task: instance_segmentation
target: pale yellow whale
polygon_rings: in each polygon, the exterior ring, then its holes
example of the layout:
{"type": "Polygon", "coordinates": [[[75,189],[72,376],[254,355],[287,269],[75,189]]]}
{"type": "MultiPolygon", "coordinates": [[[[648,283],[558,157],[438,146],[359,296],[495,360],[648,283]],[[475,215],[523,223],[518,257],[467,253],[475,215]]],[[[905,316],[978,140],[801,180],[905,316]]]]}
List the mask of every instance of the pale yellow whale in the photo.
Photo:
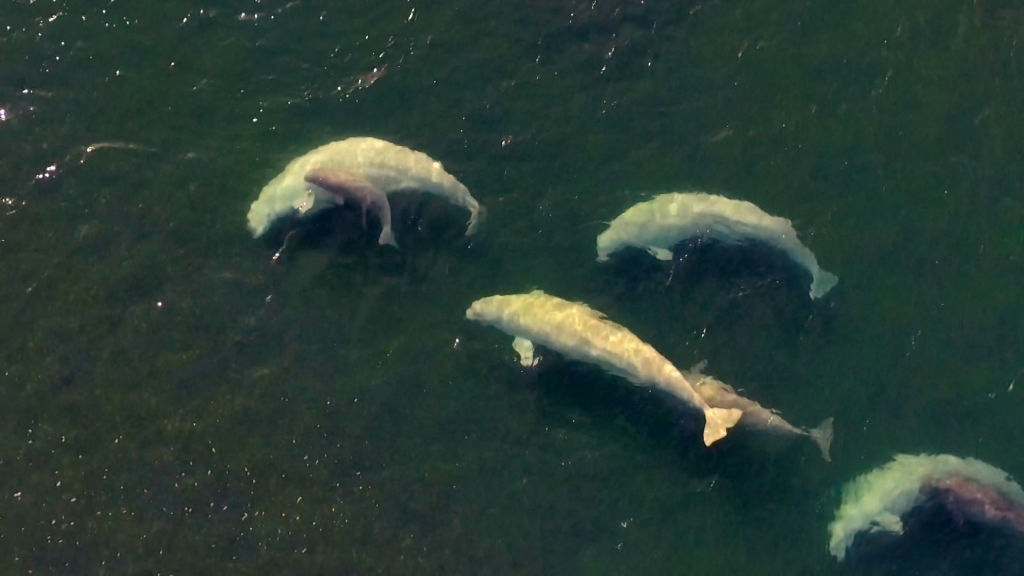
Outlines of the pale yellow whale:
{"type": "Polygon", "coordinates": [[[576,360],[594,364],[635,384],[661,389],[703,412],[705,417],[703,439],[706,446],[726,436],[727,432],[742,416],[742,410],[713,408],[697,393],[681,372],[651,346],[624,327],[607,319],[603,315],[584,304],[565,300],[537,290],[526,294],[498,295],[480,299],[472,303],[465,316],[469,319],[493,326],[521,340],[528,340],[576,360]]]}

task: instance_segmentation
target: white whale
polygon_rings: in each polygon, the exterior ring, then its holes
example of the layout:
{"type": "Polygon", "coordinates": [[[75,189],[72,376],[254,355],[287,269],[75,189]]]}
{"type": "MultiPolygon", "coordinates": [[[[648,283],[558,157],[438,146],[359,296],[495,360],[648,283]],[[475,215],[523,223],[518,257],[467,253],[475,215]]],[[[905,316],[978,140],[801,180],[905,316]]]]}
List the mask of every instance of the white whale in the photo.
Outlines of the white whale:
{"type": "Polygon", "coordinates": [[[924,501],[937,488],[942,491],[956,490],[959,485],[969,482],[975,493],[970,499],[989,499],[996,495],[1002,500],[1000,509],[980,510],[974,519],[986,522],[1017,520],[1013,524],[1020,524],[1024,509],[1024,491],[1005,471],[973,458],[962,458],[947,454],[926,455],[897,454],[891,462],[854,479],[843,487],[841,504],[829,529],[829,552],[839,560],[843,560],[856,535],[861,532],[889,532],[898,534],[904,532],[901,516],[924,501]],[[990,494],[984,494],[978,487],[983,487],[990,494]]]}
{"type": "Polygon", "coordinates": [[[727,430],[742,417],[742,410],[713,408],[697,393],[681,372],[652,347],[624,327],[607,319],[600,313],[581,303],[570,302],[537,290],[527,294],[497,295],[474,301],[465,314],[468,319],[493,326],[516,338],[517,350],[528,350],[531,357],[523,362],[532,364],[532,341],[573,359],[594,364],[637,385],[652,386],[665,391],[703,412],[706,420],[703,435],[704,444],[709,445],[727,435],[727,430]]]}
{"type": "Polygon", "coordinates": [[[306,180],[306,174],[314,170],[343,173],[358,177],[382,192],[414,191],[435,194],[471,212],[466,235],[475,233],[483,215],[483,209],[465,186],[443,168],[442,164],[423,153],[380,139],[369,137],[353,137],[323,145],[293,160],[263,188],[258,198],[251,205],[247,217],[248,227],[255,238],[264,234],[276,219],[293,214],[304,218],[338,203],[331,194],[306,180]]]}
{"type": "Polygon", "coordinates": [[[814,254],[798,240],[796,231],[788,219],[769,215],[752,203],[701,192],[679,192],[659,195],[650,200],[634,205],[613,220],[608,228],[597,237],[597,261],[606,261],[611,253],[628,246],[644,249],[659,259],[668,260],[672,258],[671,247],[688,237],[703,236],[725,242],[761,241],[778,248],[812,275],[810,297],[815,300],[826,294],[839,280],[835,275],[820,268],[814,254]]]}

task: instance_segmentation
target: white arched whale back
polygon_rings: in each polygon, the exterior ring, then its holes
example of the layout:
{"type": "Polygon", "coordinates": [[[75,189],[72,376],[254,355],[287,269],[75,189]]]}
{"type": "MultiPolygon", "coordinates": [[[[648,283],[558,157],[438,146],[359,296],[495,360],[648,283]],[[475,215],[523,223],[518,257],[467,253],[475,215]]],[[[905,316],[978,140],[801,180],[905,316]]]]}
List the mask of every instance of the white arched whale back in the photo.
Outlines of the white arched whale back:
{"type": "Polygon", "coordinates": [[[249,231],[258,238],[279,218],[292,214],[308,216],[338,203],[335,198],[305,180],[305,175],[313,169],[336,170],[354,174],[386,193],[401,191],[414,191],[432,193],[468,210],[471,214],[466,235],[475,233],[483,214],[483,209],[465,186],[443,168],[442,164],[423,153],[380,139],[369,137],[353,137],[323,145],[291,161],[286,168],[266,185],[250,207],[247,218],[249,231]]]}
{"type": "Polygon", "coordinates": [[[892,461],[850,481],[842,489],[841,503],[829,528],[829,552],[839,560],[843,560],[857,533],[886,531],[900,534],[903,530],[901,516],[923,500],[922,487],[930,481],[959,477],[995,489],[1017,507],[1024,507],[1024,491],[1005,471],[973,458],[962,458],[947,454],[923,454],[917,455],[897,454],[892,461]]]}
{"type": "Polygon", "coordinates": [[[701,235],[724,242],[759,241],[776,246],[812,275],[810,295],[813,300],[824,295],[839,281],[835,275],[820,268],[814,254],[798,240],[796,231],[788,219],[768,214],[752,203],[701,192],[665,193],[632,206],[612,221],[608,229],[597,237],[598,262],[607,260],[610,254],[624,247],[631,246],[647,250],[660,259],[671,259],[671,247],[684,239],[701,235]]]}

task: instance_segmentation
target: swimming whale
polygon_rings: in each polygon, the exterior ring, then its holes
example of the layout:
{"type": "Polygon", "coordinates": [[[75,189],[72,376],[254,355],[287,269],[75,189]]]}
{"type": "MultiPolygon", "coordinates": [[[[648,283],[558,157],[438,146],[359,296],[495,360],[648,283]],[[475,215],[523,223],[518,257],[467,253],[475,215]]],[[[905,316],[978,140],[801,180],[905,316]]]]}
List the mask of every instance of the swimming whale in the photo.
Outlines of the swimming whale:
{"type": "Polygon", "coordinates": [[[532,343],[539,344],[573,359],[597,365],[608,372],[622,377],[637,385],[654,387],[665,391],[704,413],[705,419],[703,439],[706,446],[726,436],[727,432],[742,416],[742,409],[711,407],[695,390],[681,372],[651,346],[624,327],[611,321],[585,304],[568,301],[536,290],[526,294],[499,295],[482,298],[473,302],[466,312],[467,319],[493,326],[516,338],[517,350],[527,350],[530,358],[523,358],[524,365],[533,365],[532,343]]]}
{"type": "Polygon", "coordinates": [[[1012,494],[1005,493],[996,488],[966,476],[949,476],[930,480],[921,486],[925,497],[938,502],[945,507],[960,521],[967,520],[1010,530],[1024,535],[1024,502],[1014,498],[1012,494]]]}
{"type": "Polygon", "coordinates": [[[715,378],[702,373],[706,363],[702,362],[688,371],[683,371],[684,376],[693,384],[695,389],[709,405],[718,408],[738,408],[744,412],[739,425],[782,435],[803,436],[812,440],[819,449],[824,460],[830,461],[830,446],[833,436],[833,417],[826,418],[818,427],[811,429],[798,428],[785,420],[776,410],[767,408],[755,401],[739,394],[734,388],[715,378]]]}
{"type": "Polygon", "coordinates": [[[829,551],[841,562],[858,534],[864,532],[889,532],[901,535],[904,531],[902,516],[912,509],[932,499],[944,504],[954,513],[962,514],[971,520],[1015,529],[1024,529],[1024,490],[1003,470],[974,458],[962,458],[947,454],[897,454],[892,461],[850,481],[842,489],[841,503],[829,528],[829,551]]]}
{"type": "Polygon", "coordinates": [[[358,177],[386,194],[404,191],[422,192],[437,195],[470,211],[466,235],[474,235],[483,217],[484,210],[461,182],[444,170],[442,164],[423,153],[380,139],[369,137],[353,137],[323,145],[294,159],[262,189],[257,199],[251,204],[247,217],[248,228],[255,238],[264,234],[277,219],[291,214],[306,217],[336,204],[336,198],[329,192],[308,182],[304,176],[312,170],[340,171],[358,177]]]}
{"type": "Polygon", "coordinates": [[[390,205],[384,192],[358,176],[342,170],[331,170],[323,168],[317,168],[307,172],[304,177],[305,181],[316,186],[332,195],[338,204],[353,202],[359,205],[362,211],[362,226],[366,229],[366,216],[368,211],[376,215],[383,227],[378,242],[381,246],[386,244],[398,247],[391,228],[391,216],[390,205]]]}
{"type": "Polygon", "coordinates": [[[813,300],[823,296],[839,281],[835,275],[820,268],[814,254],[798,240],[796,231],[788,219],[770,215],[752,203],[701,192],[665,193],[632,206],[613,220],[607,229],[597,237],[598,262],[607,261],[611,253],[628,246],[644,249],[660,260],[672,260],[671,246],[690,237],[703,236],[723,242],[736,243],[748,241],[764,242],[782,251],[811,274],[812,280],[809,294],[813,300]]]}

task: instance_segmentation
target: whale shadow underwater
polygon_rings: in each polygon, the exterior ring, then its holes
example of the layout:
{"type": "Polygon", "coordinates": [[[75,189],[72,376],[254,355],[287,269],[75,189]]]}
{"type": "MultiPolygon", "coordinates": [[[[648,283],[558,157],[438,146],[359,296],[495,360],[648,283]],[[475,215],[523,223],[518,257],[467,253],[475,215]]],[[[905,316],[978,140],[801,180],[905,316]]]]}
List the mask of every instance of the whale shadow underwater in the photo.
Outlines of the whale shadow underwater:
{"type": "MultiPolygon", "coordinates": [[[[351,248],[363,250],[376,248],[382,227],[381,222],[372,215],[367,215],[364,228],[362,207],[355,203],[347,203],[333,206],[308,217],[292,214],[281,216],[261,238],[267,247],[280,246],[286,236],[293,233],[300,234],[304,245],[319,246],[332,243],[343,249],[351,248]]],[[[402,250],[424,244],[435,246],[447,245],[460,246],[473,242],[477,238],[466,238],[464,233],[465,223],[464,214],[444,203],[417,193],[396,192],[388,195],[393,230],[402,250]]]]}
{"type": "Polygon", "coordinates": [[[633,247],[624,247],[609,256],[610,261],[601,266],[609,266],[615,276],[628,285],[635,287],[650,283],[691,287],[710,284],[723,293],[741,295],[780,293],[795,302],[812,303],[807,294],[808,272],[792,261],[782,250],[760,242],[727,242],[695,236],[672,246],[672,261],[660,261],[644,250],[633,247]]]}
{"type": "Polygon", "coordinates": [[[657,302],[656,310],[648,310],[646,314],[659,318],[685,317],[684,323],[710,325],[739,334],[775,334],[792,344],[809,338],[824,342],[830,339],[837,318],[841,317],[842,307],[835,305],[838,294],[831,293],[819,300],[811,300],[807,294],[808,273],[795,264],[780,250],[757,242],[732,243],[692,238],[674,245],[672,261],[659,261],[642,249],[629,247],[621,249],[610,255],[609,261],[599,264],[601,292],[621,302],[638,303],[649,309],[657,302]]]}
{"type": "MultiPolygon", "coordinates": [[[[759,243],[730,243],[694,238],[673,246],[673,261],[659,261],[642,249],[627,247],[613,253],[607,262],[598,264],[600,292],[620,302],[628,303],[641,326],[645,320],[656,325],[675,319],[687,329],[699,330],[700,326],[714,326],[716,333],[749,338],[771,334],[776,346],[783,344],[797,351],[801,342],[811,341],[825,343],[831,341],[837,319],[842,318],[843,308],[835,304],[838,294],[830,294],[817,301],[807,297],[807,273],[795,264],[781,251],[759,243]]],[[[713,366],[721,366],[722,359],[712,360],[713,366]]],[[[677,332],[677,339],[689,337],[677,332]]]]}
{"type": "MultiPolygon", "coordinates": [[[[700,442],[705,419],[700,411],[658,389],[634,385],[597,367],[566,358],[539,345],[537,351],[541,361],[533,368],[519,368],[520,374],[509,377],[512,386],[528,388],[538,418],[550,427],[569,421],[575,426],[586,426],[605,443],[612,436],[622,443],[637,442],[657,452],[679,460],[680,466],[698,476],[732,477],[741,482],[747,482],[751,468],[775,469],[789,465],[798,466],[802,460],[815,461],[820,459],[812,445],[792,438],[783,438],[738,426],[725,438],[709,447],[700,442]]],[[[783,475],[758,475],[761,489],[781,492],[788,487],[783,475]]]]}
{"type": "Polygon", "coordinates": [[[270,253],[273,262],[281,263],[304,251],[333,251],[337,260],[347,264],[359,263],[365,270],[376,269],[387,275],[399,274],[423,281],[441,269],[453,266],[455,260],[485,256],[490,247],[490,235],[483,231],[470,237],[464,236],[465,218],[463,213],[447,204],[425,195],[399,192],[389,195],[392,230],[401,248],[378,244],[383,224],[371,215],[364,220],[362,208],[354,203],[332,206],[311,216],[287,215],[281,217],[258,239],[270,253]]]}
{"type": "Polygon", "coordinates": [[[845,560],[840,565],[839,574],[862,575],[886,575],[927,574],[931,576],[975,574],[989,576],[1013,576],[1024,574],[1024,536],[1007,530],[958,516],[939,502],[930,500],[916,506],[901,517],[904,528],[902,535],[885,532],[866,532],[857,535],[845,560]]]}

